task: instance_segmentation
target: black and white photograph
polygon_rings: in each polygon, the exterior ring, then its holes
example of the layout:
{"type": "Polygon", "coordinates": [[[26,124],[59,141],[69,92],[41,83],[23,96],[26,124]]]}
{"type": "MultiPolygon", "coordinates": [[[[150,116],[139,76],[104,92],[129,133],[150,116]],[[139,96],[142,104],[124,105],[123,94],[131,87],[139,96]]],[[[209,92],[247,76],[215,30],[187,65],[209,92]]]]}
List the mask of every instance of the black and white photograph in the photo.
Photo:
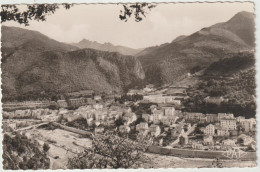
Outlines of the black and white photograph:
{"type": "Polygon", "coordinates": [[[2,150],[1,165],[4,170],[108,169],[227,168],[250,168],[257,167],[257,121],[256,70],[255,5],[253,1],[235,2],[170,2],[166,3],[154,2],[125,2],[119,3],[39,3],[23,4],[1,3],[1,82],[2,150]]]}

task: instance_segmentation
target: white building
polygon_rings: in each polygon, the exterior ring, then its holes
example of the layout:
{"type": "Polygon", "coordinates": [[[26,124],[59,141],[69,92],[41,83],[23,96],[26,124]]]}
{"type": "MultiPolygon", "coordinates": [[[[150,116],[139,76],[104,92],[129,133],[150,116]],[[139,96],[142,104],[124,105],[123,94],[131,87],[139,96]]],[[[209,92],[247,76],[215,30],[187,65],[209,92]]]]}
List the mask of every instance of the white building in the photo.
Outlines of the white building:
{"type": "Polygon", "coordinates": [[[161,131],[160,127],[158,125],[154,125],[154,124],[150,126],[149,129],[150,132],[152,136],[156,137],[160,135],[161,131]]]}
{"type": "Polygon", "coordinates": [[[231,130],[236,130],[236,120],[234,119],[222,119],[221,121],[220,119],[220,124],[221,128],[231,130]]]}
{"type": "Polygon", "coordinates": [[[210,124],[206,126],[204,132],[205,135],[214,136],[215,134],[215,126],[211,124],[210,124]]]}

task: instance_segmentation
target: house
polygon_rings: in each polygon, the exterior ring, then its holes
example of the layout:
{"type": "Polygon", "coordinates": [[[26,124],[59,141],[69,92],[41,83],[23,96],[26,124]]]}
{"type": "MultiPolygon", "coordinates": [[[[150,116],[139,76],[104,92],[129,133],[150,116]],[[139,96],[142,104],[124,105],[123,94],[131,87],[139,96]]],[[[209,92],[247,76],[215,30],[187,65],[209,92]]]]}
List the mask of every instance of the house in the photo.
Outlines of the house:
{"type": "Polygon", "coordinates": [[[219,121],[223,119],[234,119],[234,115],[231,113],[219,113],[217,114],[218,118],[218,122],[219,121]]]}
{"type": "Polygon", "coordinates": [[[203,150],[204,148],[204,146],[202,144],[198,143],[193,143],[192,146],[193,149],[203,150]]]}
{"type": "Polygon", "coordinates": [[[104,108],[103,104],[93,104],[93,108],[97,110],[99,109],[103,109],[104,108]]]}
{"type": "Polygon", "coordinates": [[[175,108],[173,107],[163,107],[164,112],[164,116],[167,116],[168,119],[173,119],[175,116],[175,108]]]}
{"type": "Polygon", "coordinates": [[[215,126],[211,124],[210,124],[206,126],[204,132],[205,135],[214,136],[215,134],[215,126]]]}
{"type": "Polygon", "coordinates": [[[222,143],[224,146],[236,146],[235,142],[237,142],[235,140],[227,139],[225,140],[223,140],[222,143]]]}
{"type": "Polygon", "coordinates": [[[230,134],[228,130],[226,129],[217,129],[217,136],[229,136],[230,134]]]}
{"type": "MultiPolygon", "coordinates": [[[[170,119],[166,116],[162,116],[160,122],[162,122],[164,125],[169,126],[173,123],[173,120],[170,119]]],[[[156,124],[158,124],[157,122],[156,124]]]]}
{"type": "Polygon", "coordinates": [[[156,137],[160,135],[161,131],[160,127],[157,125],[152,124],[149,128],[149,130],[152,136],[156,137]]]}
{"type": "Polygon", "coordinates": [[[240,123],[242,127],[245,131],[246,132],[252,131],[254,127],[255,129],[256,125],[256,121],[253,119],[244,119],[243,121],[242,119],[240,123]]]}
{"type": "Polygon", "coordinates": [[[194,122],[198,121],[205,116],[204,114],[200,113],[189,112],[185,112],[184,115],[185,120],[189,122],[194,122]]]}
{"type": "Polygon", "coordinates": [[[122,133],[129,133],[131,130],[129,126],[125,125],[121,125],[120,127],[119,125],[119,132],[122,133]]]}
{"type": "Polygon", "coordinates": [[[126,113],[123,117],[124,122],[125,120],[125,125],[128,125],[136,121],[137,119],[137,117],[135,113],[126,113]]]}
{"type": "Polygon", "coordinates": [[[110,111],[108,115],[112,117],[114,117],[115,120],[120,119],[118,118],[122,118],[123,114],[123,111],[119,111],[113,110],[115,111],[110,111]]]}
{"type": "Polygon", "coordinates": [[[95,95],[97,96],[94,96],[94,100],[97,101],[103,100],[101,99],[103,98],[99,95],[95,95]]]}
{"type": "Polygon", "coordinates": [[[236,118],[237,122],[241,123],[240,122],[246,119],[245,118],[244,116],[243,116],[239,116],[236,118]]]}
{"type": "Polygon", "coordinates": [[[140,122],[142,123],[136,125],[136,130],[138,131],[144,129],[148,129],[149,127],[148,128],[148,123],[144,122],[140,122]]]}
{"type": "Polygon", "coordinates": [[[161,110],[154,110],[153,113],[153,123],[155,124],[159,124],[163,115],[163,111],[161,110]]]}
{"type": "Polygon", "coordinates": [[[99,134],[104,132],[104,127],[100,126],[98,126],[99,127],[96,127],[94,132],[96,133],[94,134],[99,134]]]}
{"type": "Polygon", "coordinates": [[[218,117],[217,114],[206,114],[206,122],[211,123],[213,123],[218,121],[218,117]]]}
{"type": "Polygon", "coordinates": [[[151,118],[149,114],[142,114],[142,118],[147,122],[150,122],[151,120],[151,118]]]}
{"type": "Polygon", "coordinates": [[[203,144],[206,145],[214,145],[213,136],[211,135],[205,135],[207,136],[203,136],[203,144]]]}
{"type": "Polygon", "coordinates": [[[88,126],[90,126],[90,127],[94,125],[94,119],[93,118],[90,118],[86,119],[88,126]]]}
{"type": "Polygon", "coordinates": [[[231,130],[236,130],[236,120],[234,119],[228,119],[224,118],[226,119],[222,119],[221,118],[220,123],[221,128],[231,130]]]}
{"type": "Polygon", "coordinates": [[[64,108],[68,107],[68,104],[66,100],[57,100],[57,103],[60,108],[64,108]]]}
{"type": "Polygon", "coordinates": [[[105,120],[105,117],[107,117],[107,111],[103,110],[98,110],[94,112],[95,119],[96,121],[100,121],[101,122],[105,120]]]}
{"type": "Polygon", "coordinates": [[[71,114],[67,114],[69,115],[65,115],[64,118],[66,118],[68,122],[71,122],[81,118],[81,116],[79,115],[71,114]]]}

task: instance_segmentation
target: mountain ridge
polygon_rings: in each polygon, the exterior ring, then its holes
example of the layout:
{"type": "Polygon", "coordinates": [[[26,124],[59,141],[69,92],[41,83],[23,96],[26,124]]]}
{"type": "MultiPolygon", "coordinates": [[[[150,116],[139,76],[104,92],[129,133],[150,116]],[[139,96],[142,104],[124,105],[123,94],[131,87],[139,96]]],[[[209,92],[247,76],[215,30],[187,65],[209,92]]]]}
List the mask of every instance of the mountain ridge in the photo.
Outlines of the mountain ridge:
{"type": "Polygon", "coordinates": [[[242,12],[235,15],[229,20],[225,22],[216,24],[206,28],[204,28],[192,34],[173,41],[171,43],[152,48],[146,49],[139,53],[138,58],[141,62],[146,75],[146,82],[157,85],[161,85],[169,83],[176,82],[194,68],[198,66],[203,69],[219,59],[229,57],[241,51],[251,51],[254,47],[254,20],[253,13],[246,13],[242,12]],[[232,28],[240,26],[237,28],[232,31],[232,28]]]}
{"type": "Polygon", "coordinates": [[[103,44],[96,41],[91,41],[84,38],[85,39],[83,39],[77,43],[71,43],[71,45],[75,46],[81,49],[86,48],[90,48],[103,51],[114,52],[119,52],[120,54],[127,55],[135,55],[140,51],[143,49],[135,49],[123,46],[117,45],[113,45],[112,43],[106,42],[103,44]]]}
{"type": "Polygon", "coordinates": [[[69,45],[53,40],[38,32],[33,32],[30,34],[31,31],[18,28],[13,28],[3,27],[2,30],[3,35],[2,44],[2,62],[1,66],[2,74],[2,90],[3,100],[7,100],[18,99],[22,100],[27,99],[36,99],[44,97],[51,98],[51,96],[65,94],[70,92],[91,89],[98,93],[121,93],[134,83],[142,82],[145,76],[141,64],[137,58],[132,56],[126,56],[116,52],[108,52],[91,49],[79,49],[69,45]],[[16,37],[21,39],[15,42],[16,37]]]}

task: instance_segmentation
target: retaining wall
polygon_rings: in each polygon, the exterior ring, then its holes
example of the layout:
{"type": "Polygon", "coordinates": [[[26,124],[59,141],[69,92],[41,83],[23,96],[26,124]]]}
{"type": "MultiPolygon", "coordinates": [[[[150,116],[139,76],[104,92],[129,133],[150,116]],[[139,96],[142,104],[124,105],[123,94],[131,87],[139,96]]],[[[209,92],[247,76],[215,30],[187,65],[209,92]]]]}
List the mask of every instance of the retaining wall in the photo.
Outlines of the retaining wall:
{"type": "MultiPolygon", "coordinates": [[[[213,159],[217,158],[224,159],[232,159],[232,158],[228,158],[228,157],[224,155],[228,152],[224,151],[213,151],[195,150],[180,149],[172,148],[168,148],[157,146],[150,146],[148,150],[149,152],[159,154],[169,155],[182,157],[191,158],[208,158],[213,159]]],[[[243,152],[240,157],[236,159],[245,160],[256,160],[256,152],[243,152]]],[[[233,157],[234,160],[236,157],[234,154],[233,157]]],[[[238,157],[240,156],[238,155],[237,155],[238,157]]]]}

